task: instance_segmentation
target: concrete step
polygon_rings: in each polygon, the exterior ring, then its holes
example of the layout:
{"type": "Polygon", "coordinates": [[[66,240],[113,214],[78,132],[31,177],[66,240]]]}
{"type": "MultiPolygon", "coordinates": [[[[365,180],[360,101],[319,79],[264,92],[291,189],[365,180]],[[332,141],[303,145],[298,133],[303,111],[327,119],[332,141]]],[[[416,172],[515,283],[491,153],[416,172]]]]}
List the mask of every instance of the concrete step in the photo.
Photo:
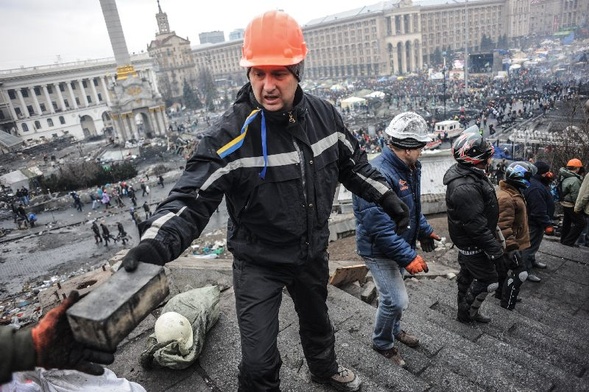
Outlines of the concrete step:
{"type": "MultiPolygon", "coordinates": [[[[586,349],[576,347],[577,342],[582,348],[587,344],[575,334],[575,329],[563,329],[558,332],[558,327],[552,327],[519,314],[517,308],[524,302],[517,304],[516,311],[510,312],[498,306],[498,300],[494,298],[488,298],[483,305],[484,312],[492,317],[492,322],[487,325],[477,324],[477,328],[484,332],[476,342],[488,348],[495,347],[499,355],[505,356],[510,360],[524,366],[531,367],[539,374],[544,374],[553,383],[558,386],[574,388],[568,390],[582,390],[579,377],[584,374],[587,367],[586,349]],[[563,335],[569,338],[563,340],[563,335]]],[[[439,301],[435,309],[451,317],[456,314],[455,298],[449,301],[450,295],[456,293],[456,288],[443,283],[424,282],[429,292],[434,292],[439,301]]],[[[582,319],[577,326],[582,329],[582,319]]]]}

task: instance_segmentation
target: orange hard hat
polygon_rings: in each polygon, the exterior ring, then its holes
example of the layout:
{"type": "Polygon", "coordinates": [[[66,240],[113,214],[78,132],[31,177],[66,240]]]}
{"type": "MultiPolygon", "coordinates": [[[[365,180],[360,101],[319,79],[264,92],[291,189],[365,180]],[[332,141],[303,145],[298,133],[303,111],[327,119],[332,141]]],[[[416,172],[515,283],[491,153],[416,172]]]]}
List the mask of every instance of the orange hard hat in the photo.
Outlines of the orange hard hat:
{"type": "Polygon", "coordinates": [[[246,67],[265,66],[287,66],[297,64],[304,60],[308,50],[304,40],[302,30],[298,23],[290,16],[282,11],[273,10],[265,13],[254,18],[248,25],[244,33],[244,39],[242,49],[242,57],[240,61],[240,66],[246,67]]]}
{"type": "Polygon", "coordinates": [[[572,167],[577,168],[583,167],[582,161],[576,158],[573,158],[568,161],[566,166],[568,167],[572,167]]]}

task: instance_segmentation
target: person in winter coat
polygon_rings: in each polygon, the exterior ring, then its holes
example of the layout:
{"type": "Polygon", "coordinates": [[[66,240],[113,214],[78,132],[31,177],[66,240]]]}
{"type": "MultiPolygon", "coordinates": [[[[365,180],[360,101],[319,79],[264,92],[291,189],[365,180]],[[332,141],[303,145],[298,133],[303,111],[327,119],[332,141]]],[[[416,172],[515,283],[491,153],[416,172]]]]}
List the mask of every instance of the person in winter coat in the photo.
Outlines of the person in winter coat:
{"type": "Polygon", "coordinates": [[[55,308],[50,311],[32,328],[17,329],[7,326],[0,326],[0,383],[4,384],[12,380],[12,373],[27,370],[34,370],[36,366],[48,369],[74,369],[92,375],[100,375],[104,374],[104,368],[98,364],[108,365],[114,362],[114,357],[113,353],[96,350],[77,342],[74,338],[66,316],[67,309],[79,300],[79,295],[78,291],[72,291],[68,297],[55,308]]]}
{"type": "Polygon", "coordinates": [[[204,134],[181,176],[151,218],[140,224],[142,235],[140,243],[126,254],[122,264],[127,271],[135,270],[139,261],[162,265],[176,258],[201,234],[218,205],[225,198],[229,217],[227,238],[228,248],[233,254],[234,289],[242,352],[238,380],[238,391],[280,390],[280,375],[281,360],[277,345],[279,326],[278,315],[284,288],[288,290],[298,314],[301,342],[312,381],[332,385],[343,391],[360,390],[360,378],[351,370],[339,365],[336,358],[334,329],[329,317],[326,303],[329,272],[327,251],[329,234],[328,223],[336,190],[340,183],[369,202],[378,202],[400,227],[406,227],[409,219],[407,207],[388,186],[382,175],[368,163],[367,157],[333,105],[304,91],[300,85],[307,49],[300,26],[294,19],[282,11],[270,11],[253,19],[245,30],[241,62],[249,80],[237,94],[236,102],[204,134]]]}
{"type": "Polygon", "coordinates": [[[498,227],[501,231],[505,244],[503,263],[497,263],[498,281],[499,286],[496,291],[496,297],[500,299],[502,307],[512,311],[515,307],[520,287],[527,278],[528,272],[522,258],[522,251],[530,247],[530,242],[527,212],[523,191],[529,186],[532,175],[536,173],[536,168],[531,162],[517,161],[510,164],[506,169],[505,180],[500,181],[497,196],[499,207],[498,227]]]}
{"type": "Polygon", "coordinates": [[[125,244],[129,241],[128,240],[127,234],[121,222],[116,222],[118,233],[116,240],[121,240],[123,245],[127,245],[125,244]]]}
{"type": "Polygon", "coordinates": [[[575,246],[577,240],[584,228],[586,223],[583,215],[574,212],[574,208],[579,192],[582,183],[582,179],[579,173],[583,167],[581,160],[574,158],[567,162],[567,167],[559,169],[559,180],[561,188],[561,200],[560,202],[563,207],[563,218],[560,242],[564,245],[571,246],[575,246]]]}
{"type": "Polygon", "coordinates": [[[435,247],[434,240],[440,240],[421,212],[420,194],[421,164],[418,160],[423,148],[430,139],[428,135],[428,125],[422,117],[412,112],[405,112],[394,117],[385,131],[389,138],[388,146],[370,163],[386,178],[389,185],[410,209],[410,220],[408,228],[398,228],[389,216],[375,203],[366,201],[359,196],[353,195],[353,206],[356,219],[356,241],[358,254],[362,256],[373,277],[378,290],[378,306],[372,338],[372,348],[399,366],[406,367],[405,362],[394,345],[395,339],[410,347],[417,347],[420,339],[401,329],[401,318],[410,303],[404,283],[403,269],[412,274],[428,271],[427,264],[416,250],[416,242],[420,239],[422,251],[431,252],[435,247]]]}
{"type": "Polygon", "coordinates": [[[147,201],[144,201],[143,205],[142,206],[144,210],[146,219],[149,219],[151,216],[152,215],[150,207],[147,201]]]}
{"type": "Polygon", "coordinates": [[[480,312],[480,308],[487,295],[498,288],[497,262],[502,262],[503,249],[496,233],[499,210],[498,203],[494,187],[488,178],[486,171],[494,151],[493,146],[479,134],[476,128],[472,131],[468,128],[456,139],[452,146],[452,152],[456,163],[448,169],[443,178],[443,183],[447,186],[446,199],[448,227],[451,240],[458,249],[458,259],[460,270],[457,278],[458,294],[458,307],[457,320],[464,323],[474,322],[489,323],[491,319],[480,312]]]}
{"type": "Polygon", "coordinates": [[[111,207],[110,201],[110,197],[106,191],[103,191],[102,196],[101,202],[105,207],[105,209],[108,209],[110,207],[111,207]]]}
{"type": "Polygon", "coordinates": [[[113,239],[114,241],[114,237],[110,234],[108,227],[103,223],[100,224],[100,225],[102,232],[102,236],[104,240],[105,245],[103,246],[108,246],[110,240],[113,239]]]}
{"type": "Polygon", "coordinates": [[[532,176],[529,187],[525,189],[524,196],[526,200],[529,230],[530,234],[530,247],[522,251],[522,256],[524,264],[528,273],[527,281],[532,282],[540,282],[542,279],[533,273],[532,268],[543,269],[548,268],[545,263],[536,260],[536,255],[545,234],[550,235],[554,234],[554,229],[552,218],[554,216],[555,206],[553,198],[550,189],[550,184],[554,179],[554,175],[550,170],[550,166],[541,160],[534,163],[537,169],[537,173],[532,176]]]}
{"type": "Polygon", "coordinates": [[[102,239],[99,226],[97,225],[96,221],[94,221],[91,226],[91,228],[94,234],[95,244],[103,243],[102,242],[103,240],[102,239]]]}

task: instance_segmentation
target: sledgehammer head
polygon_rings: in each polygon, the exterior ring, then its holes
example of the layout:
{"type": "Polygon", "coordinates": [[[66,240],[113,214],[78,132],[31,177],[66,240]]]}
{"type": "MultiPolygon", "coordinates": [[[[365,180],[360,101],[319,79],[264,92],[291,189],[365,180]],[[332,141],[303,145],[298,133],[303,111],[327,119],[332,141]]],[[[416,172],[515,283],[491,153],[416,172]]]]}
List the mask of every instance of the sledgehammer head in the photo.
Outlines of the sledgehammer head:
{"type": "Polygon", "coordinates": [[[68,320],[74,336],[77,341],[100,350],[113,352],[121,341],[157,306],[166,298],[169,292],[168,282],[162,266],[145,263],[139,263],[137,269],[130,273],[121,268],[109,279],[67,310],[68,320]]]}

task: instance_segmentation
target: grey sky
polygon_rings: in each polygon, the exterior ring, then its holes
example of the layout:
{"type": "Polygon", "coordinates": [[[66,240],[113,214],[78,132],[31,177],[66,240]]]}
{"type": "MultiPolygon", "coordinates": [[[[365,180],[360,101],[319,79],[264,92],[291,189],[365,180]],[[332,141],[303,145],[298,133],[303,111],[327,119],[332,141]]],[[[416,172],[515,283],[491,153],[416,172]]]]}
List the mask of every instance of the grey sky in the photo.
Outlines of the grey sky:
{"type": "MultiPolygon", "coordinates": [[[[81,60],[104,58],[113,56],[99,0],[0,0],[2,55],[0,59],[0,70],[81,60]]],[[[316,1],[312,3],[304,0],[258,0],[251,2],[240,0],[225,0],[206,2],[195,0],[160,0],[162,10],[167,13],[171,29],[179,36],[190,39],[193,46],[199,43],[198,34],[205,31],[222,30],[226,35],[235,28],[244,28],[254,16],[271,9],[283,9],[302,24],[319,17],[348,10],[379,2],[362,0],[316,1]]],[[[144,52],[157,31],[155,15],[158,11],[156,0],[117,0],[117,5],[128,49],[132,53],[144,52]]]]}

